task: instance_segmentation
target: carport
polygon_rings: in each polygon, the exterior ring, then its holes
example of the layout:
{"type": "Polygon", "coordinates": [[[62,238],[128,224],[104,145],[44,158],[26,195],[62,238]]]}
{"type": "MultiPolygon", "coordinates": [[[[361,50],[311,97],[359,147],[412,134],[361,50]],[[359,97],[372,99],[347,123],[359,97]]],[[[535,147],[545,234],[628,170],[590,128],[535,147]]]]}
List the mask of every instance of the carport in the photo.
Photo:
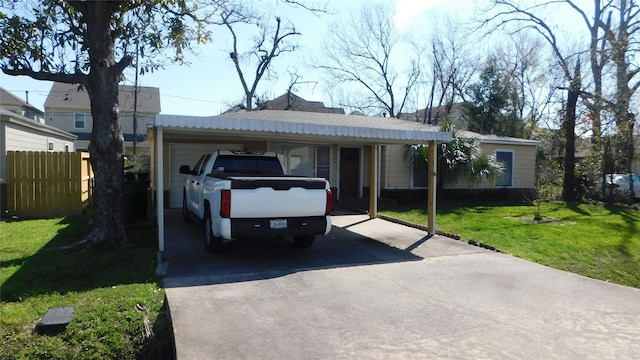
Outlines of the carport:
{"type": "MultiPolygon", "coordinates": [[[[330,144],[337,148],[341,146],[358,146],[369,151],[368,177],[369,181],[369,217],[374,219],[377,215],[380,174],[379,146],[390,144],[429,144],[428,193],[427,197],[428,231],[431,235],[436,233],[436,144],[450,141],[453,135],[449,132],[442,132],[435,126],[392,118],[351,115],[274,110],[260,110],[262,111],[240,112],[206,117],[171,115],[157,115],[153,129],[154,135],[154,159],[153,176],[157,202],[156,203],[159,249],[159,256],[163,255],[165,236],[164,212],[165,204],[165,182],[170,181],[170,174],[165,173],[165,166],[169,168],[169,172],[177,171],[165,157],[167,152],[165,148],[175,141],[183,144],[215,142],[221,144],[244,143],[243,150],[256,150],[250,145],[255,143],[266,144],[266,149],[258,147],[258,151],[270,151],[269,144],[275,141],[294,141],[298,143],[319,144],[330,144]]],[[[334,163],[335,171],[340,171],[334,163]]]]}

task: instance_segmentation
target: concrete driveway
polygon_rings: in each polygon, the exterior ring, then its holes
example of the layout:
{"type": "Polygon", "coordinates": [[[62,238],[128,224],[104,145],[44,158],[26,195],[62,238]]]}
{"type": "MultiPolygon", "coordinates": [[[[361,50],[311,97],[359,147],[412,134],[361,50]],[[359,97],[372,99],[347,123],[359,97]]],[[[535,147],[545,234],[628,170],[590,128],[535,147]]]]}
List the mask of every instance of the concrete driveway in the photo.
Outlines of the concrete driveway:
{"type": "Polygon", "coordinates": [[[425,232],[379,219],[370,220],[364,215],[335,216],[332,234],[318,239],[311,249],[295,249],[287,240],[240,241],[229,244],[227,253],[213,256],[204,252],[201,225],[182,223],[178,212],[169,212],[166,221],[166,255],[169,265],[165,286],[173,323],[178,359],[429,359],[437,358],[534,359],[633,359],[640,355],[640,290],[599,281],[557,270],[439,236],[427,237],[425,232]]]}

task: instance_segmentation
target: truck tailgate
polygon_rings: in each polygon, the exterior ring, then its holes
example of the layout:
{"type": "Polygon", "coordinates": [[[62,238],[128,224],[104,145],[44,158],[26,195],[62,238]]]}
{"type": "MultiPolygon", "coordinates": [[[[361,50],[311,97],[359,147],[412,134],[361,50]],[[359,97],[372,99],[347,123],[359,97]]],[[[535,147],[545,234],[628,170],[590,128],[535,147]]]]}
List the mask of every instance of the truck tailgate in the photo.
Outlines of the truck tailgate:
{"type": "Polygon", "coordinates": [[[293,217],[323,216],[325,214],[327,198],[326,181],[322,179],[288,178],[231,178],[231,218],[260,218],[293,217]]]}

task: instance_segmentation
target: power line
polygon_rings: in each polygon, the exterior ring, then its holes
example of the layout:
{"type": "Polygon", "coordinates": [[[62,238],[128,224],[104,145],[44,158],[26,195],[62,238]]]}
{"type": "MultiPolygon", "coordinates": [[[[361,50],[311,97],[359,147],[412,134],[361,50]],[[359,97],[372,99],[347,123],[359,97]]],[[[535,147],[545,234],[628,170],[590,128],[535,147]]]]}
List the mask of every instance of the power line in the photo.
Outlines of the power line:
{"type": "Polygon", "coordinates": [[[181,99],[193,101],[203,102],[217,104],[226,105],[226,103],[219,101],[207,100],[203,99],[199,99],[188,97],[176,95],[172,95],[166,94],[161,93],[160,96],[163,97],[163,96],[181,99]]]}
{"type": "MultiPolygon", "coordinates": [[[[162,97],[168,97],[187,100],[200,102],[211,103],[215,104],[226,105],[226,103],[221,101],[217,101],[211,100],[201,99],[190,97],[177,95],[167,94],[161,92],[160,95],[162,97]]],[[[21,90],[13,89],[5,89],[8,91],[15,94],[23,93],[27,90],[30,94],[35,93],[39,95],[45,95],[57,93],[67,93],[70,91],[64,91],[56,90],[52,91],[38,90],[31,90],[19,89],[21,90]]],[[[139,87],[138,92],[142,94],[143,93],[151,93],[153,92],[145,91],[144,87],[139,87]]]]}

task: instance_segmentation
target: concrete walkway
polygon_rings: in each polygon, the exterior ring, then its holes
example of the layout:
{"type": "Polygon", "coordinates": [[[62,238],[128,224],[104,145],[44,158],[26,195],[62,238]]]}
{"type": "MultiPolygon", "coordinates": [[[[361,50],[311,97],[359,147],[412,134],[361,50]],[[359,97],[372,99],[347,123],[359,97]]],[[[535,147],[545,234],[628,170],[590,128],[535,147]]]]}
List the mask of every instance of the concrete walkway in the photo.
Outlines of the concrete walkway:
{"type": "Polygon", "coordinates": [[[212,256],[204,252],[200,225],[182,223],[177,215],[166,220],[168,270],[165,285],[172,318],[178,359],[422,359],[445,358],[526,359],[633,359],[640,354],[640,290],[599,281],[557,270],[439,236],[429,237],[422,231],[378,219],[370,220],[364,215],[335,216],[332,234],[318,239],[313,248],[302,250],[293,248],[288,240],[235,241],[224,254],[212,256]]]}

